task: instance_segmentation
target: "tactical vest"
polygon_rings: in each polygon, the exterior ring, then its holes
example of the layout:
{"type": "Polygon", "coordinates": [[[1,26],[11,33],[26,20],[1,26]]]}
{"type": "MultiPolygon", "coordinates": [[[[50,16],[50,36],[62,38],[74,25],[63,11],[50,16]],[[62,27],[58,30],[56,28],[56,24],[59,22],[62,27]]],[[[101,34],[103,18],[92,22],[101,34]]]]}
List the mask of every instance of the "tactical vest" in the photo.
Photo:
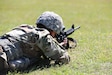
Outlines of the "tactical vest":
{"type": "Polygon", "coordinates": [[[36,42],[35,39],[36,41],[39,37],[38,38],[38,34],[34,27],[30,26],[25,24],[26,25],[22,25],[16,28],[15,28],[11,31],[2,36],[1,36],[0,40],[0,44],[3,48],[5,53],[6,53],[8,61],[12,60],[17,59],[24,56],[30,58],[37,57],[41,56],[41,52],[37,45],[34,43],[36,42]]]}

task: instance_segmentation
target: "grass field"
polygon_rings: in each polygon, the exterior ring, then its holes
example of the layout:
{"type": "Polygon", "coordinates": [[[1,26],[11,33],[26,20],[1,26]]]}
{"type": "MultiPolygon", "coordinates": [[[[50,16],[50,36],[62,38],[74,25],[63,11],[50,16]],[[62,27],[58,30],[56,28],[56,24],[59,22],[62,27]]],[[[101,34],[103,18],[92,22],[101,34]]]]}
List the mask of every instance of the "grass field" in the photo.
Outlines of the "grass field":
{"type": "Polygon", "coordinates": [[[46,68],[42,70],[39,69],[31,71],[32,72],[26,73],[19,73],[13,72],[15,73],[9,73],[8,75],[53,75],[112,75],[112,0],[44,0],[46,1],[40,0],[0,0],[0,33],[1,35],[9,31],[16,26],[17,26],[24,23],[35,25],[36,20],[41,13],[48,10],[51,11],[53,11],[57,13],[62,16],[66,29],[70,28],[70,27],[73,23],[77,26],[79,25],[82,27],[73,34],[70,36],[76,39],[78,43],[78,45],[76,48],[76,49],[69,50],[69,53],[71,57],[71,61],[69,64],[61,66],[61,67],[58,66],[54,67],[46,68]]]}

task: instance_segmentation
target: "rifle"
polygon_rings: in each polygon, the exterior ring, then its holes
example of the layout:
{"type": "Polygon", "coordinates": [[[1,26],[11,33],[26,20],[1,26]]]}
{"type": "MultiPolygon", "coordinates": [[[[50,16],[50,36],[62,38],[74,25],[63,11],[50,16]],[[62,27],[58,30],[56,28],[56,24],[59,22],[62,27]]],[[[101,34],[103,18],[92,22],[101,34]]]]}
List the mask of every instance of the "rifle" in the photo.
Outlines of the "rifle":
{"type": "Polygon", "coordinates": [[[80,28],[80,26],[74,27],[74,24],[73,24],[70,29],[69,29],[65,31],[63,29],[63,33],[62,31],[61,33],[56,35],[56,39],[59,43],[63,42],[66,37],[68,41],[66,48],[65,46],[66,49],[71,48],[69,42],[70,41],[72,41],[75,45],[76,47],[77,43],[76,40],[67,36],[71,35],[75,30],[76,30],[80,28]]]}

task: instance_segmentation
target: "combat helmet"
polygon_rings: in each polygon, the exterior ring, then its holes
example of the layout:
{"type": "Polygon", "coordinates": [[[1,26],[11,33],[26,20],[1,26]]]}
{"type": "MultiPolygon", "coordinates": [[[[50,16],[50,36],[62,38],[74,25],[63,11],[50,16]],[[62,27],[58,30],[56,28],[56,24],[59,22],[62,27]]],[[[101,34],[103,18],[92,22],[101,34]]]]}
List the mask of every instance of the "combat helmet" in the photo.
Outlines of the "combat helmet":
{"type": "Polygon", "coordinates": [[[45,27],[54,31],[58,34],[62,31],[64,31],[62,30],[66,27],[63,25],[63,21],[61,17],[57,14],[53,12],[47,11],[45,12],[43,12],[39,17],[36,22],[36,26],[37,24],[41,24],[45,26],[45,27]]]}

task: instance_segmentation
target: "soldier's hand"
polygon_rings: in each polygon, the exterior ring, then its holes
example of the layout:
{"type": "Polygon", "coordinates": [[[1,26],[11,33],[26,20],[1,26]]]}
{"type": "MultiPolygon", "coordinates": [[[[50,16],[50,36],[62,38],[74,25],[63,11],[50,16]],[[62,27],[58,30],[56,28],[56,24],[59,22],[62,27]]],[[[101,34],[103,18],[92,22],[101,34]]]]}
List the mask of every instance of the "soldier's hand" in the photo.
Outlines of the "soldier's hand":
{"type": "Polygon", "coordinates": [[[63,42],[60,43],[61,46],[66,46],[68,42],[67,38],[64,38],[63,42]]]}

